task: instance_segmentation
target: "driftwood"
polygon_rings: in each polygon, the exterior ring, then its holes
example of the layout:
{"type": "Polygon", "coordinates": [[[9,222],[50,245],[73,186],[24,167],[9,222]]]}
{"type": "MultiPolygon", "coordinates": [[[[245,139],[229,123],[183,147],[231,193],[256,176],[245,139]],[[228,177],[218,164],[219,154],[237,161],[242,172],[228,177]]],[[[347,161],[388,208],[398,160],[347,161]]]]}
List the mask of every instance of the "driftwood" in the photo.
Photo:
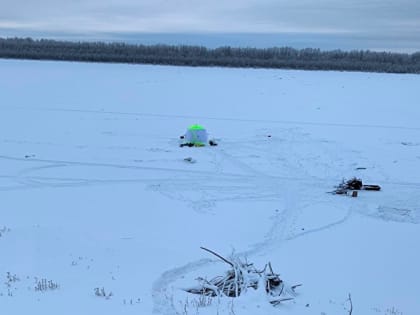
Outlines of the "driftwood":
{"type": "MultiPolygon", "coordinates": [[[[218,276],[210,280],[202,278],[198,278],[199,286],[186,289],[184,291],[194,294],[198,294],[204,296],[214,297],[218,296],[237,297],[251,288],[255,290],[259,289],[263,289],[268,296],[272,305],[278,305],[283,302],[294,298],[284,293],[285,286],[283,281],[278,274],[274,272],[270,262],[261,270],[257,270],[254,265],[246,262],[242,262],[239,258],[235,257],[229,260],[217,253],[207,248],[202,247],[200,248],[212,254],[230,266],[230,269],[226,272],[224,276],[218,276]]],[[[301,284],[290,286],[290,290],[293,294],[297,287],[301,286],[301,284]]]]}

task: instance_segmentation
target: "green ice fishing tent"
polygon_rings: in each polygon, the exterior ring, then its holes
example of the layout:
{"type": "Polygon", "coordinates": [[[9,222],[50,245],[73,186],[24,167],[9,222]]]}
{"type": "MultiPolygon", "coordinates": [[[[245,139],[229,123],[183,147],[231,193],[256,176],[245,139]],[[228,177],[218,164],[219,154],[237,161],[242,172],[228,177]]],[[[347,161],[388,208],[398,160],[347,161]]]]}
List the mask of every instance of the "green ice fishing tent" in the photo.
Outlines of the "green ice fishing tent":
{"type": "Polygon", "coordinates": [[[195,146],[205,146],[208,140],[208,135],[206,129],[202,126],[198,124],[195,124],[188,127],[184,137],[186,143],[191,144],[195,146]]]}

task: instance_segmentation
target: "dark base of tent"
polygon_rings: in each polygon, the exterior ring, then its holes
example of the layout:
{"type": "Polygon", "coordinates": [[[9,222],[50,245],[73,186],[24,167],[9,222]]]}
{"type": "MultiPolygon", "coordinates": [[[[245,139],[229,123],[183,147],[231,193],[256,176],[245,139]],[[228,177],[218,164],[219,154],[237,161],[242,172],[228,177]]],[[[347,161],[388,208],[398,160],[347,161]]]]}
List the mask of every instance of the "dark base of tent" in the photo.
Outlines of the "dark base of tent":
{"type": "MultiPolygon", "coordinates": [[[[200,147],[204,146],[204,144],[198,143],[184,143],[180,144],[180,147],[186,147],[184,146],[191,147],[200,147]]],[[[215,146],[219,145],[213,140],[210,140],[209,143],[210,146],[215,146]]]]}
{"type": "Polygon", "coordinates": [[[180,144],[180,147],[189,146],[187,147],[192,147],[195,145],[192,143],[183,143],[185,144],[180,144]]]}
{"type": "Polygon", "coordinates": [[[181,146],[179,147],[185,147],[183,146],[192,147],[201,147],[205,146],[204,144],[200,143],[184,143],[179,145],[181,146]]]}

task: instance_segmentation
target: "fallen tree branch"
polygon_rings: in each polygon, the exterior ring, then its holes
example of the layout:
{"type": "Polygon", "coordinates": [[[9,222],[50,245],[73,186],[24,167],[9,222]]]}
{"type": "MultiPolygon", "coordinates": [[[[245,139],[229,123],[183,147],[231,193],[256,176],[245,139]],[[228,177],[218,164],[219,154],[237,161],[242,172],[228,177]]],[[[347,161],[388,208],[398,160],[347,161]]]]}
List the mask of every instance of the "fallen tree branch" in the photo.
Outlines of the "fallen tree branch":
{"type": "Polygon", "coordinates": [[[213,251],[204,247],[199,247],[202,249],[208,252],[209,252],[217,257],[227,263],[232,267],[234,267],[234,264],[220,255],[213,251]]]}
{"type": "Polygon", "coordinates": [[[302,284],[298,284],[291,286],[285,284],[279,274],[275,273],[270,261],[265,265],[264,269],[260,271],[251,264],[246,261],[242,261],[238,256],[231,256],[229,260],[215,252],[204,247],[200,248],[214,255],[232,267],[222,276],[218,276],[210,280],[200,277],[196,279],[200,285],[183,289],[189,293],[196,294],[207,297],[225,296],[230,297],[238,297],[244,294],[251,288],[255,290],[263,290],[272,305],[276,306],[286,301],[292,300],[296,296],[295,289],[302,284]]]}
{"type": "Polygon", "coordinates": [[[293,298],[281,298],[283,299],[279,299],[270,301],[270,304],[274,305],[275,306],[276,306],[282,303],[283,302],[293,300],[293,298]]]}
{"type": "Polygon", "coordinates": [[[349,294],[348,300],[350,304],[349,315],[352,315],[353,308],[352,301],[350,293],[349,294]]]}

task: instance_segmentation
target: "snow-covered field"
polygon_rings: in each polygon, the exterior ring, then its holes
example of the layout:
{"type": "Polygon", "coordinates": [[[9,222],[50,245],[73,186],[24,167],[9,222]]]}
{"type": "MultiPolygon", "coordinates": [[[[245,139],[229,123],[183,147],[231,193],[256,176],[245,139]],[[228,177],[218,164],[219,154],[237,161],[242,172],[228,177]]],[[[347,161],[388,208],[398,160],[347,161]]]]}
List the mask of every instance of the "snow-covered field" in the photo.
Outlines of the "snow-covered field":
{"type": "Polygon", "coordinates": [[[353,304],[353,314],[376,315],[420,315],[420,107],[419,98],[420,76],[384,74],[118,65],[0,60],[0,314],[300,314],[349,314],[349,293],[353,304]],[[229,266],[199,247],[207,247],[226,257],[234,253],[262,268],[269,260],[286,284],[301,284],[294,299],[274,307],[269,304],[263,291],[251,289],[237,299],[215,298],[204,308],[198,296],[186,294],[182,289],[196,285],[196,277],[212,278],[225,272],[229,266]],[[218,147],[179,148],[179,136],[193,123],[201,123],[219,143],[218,147]],[[382,185],[381,192],[362,191],[357,198],[328,194],[341,179],[359,176],[365,183],[382,185]],[[107,297],[95,295],[95,287],[104,291],[107,297]],[[197,163],[185,162],[186,157],[192,157],[197,163]]]}

